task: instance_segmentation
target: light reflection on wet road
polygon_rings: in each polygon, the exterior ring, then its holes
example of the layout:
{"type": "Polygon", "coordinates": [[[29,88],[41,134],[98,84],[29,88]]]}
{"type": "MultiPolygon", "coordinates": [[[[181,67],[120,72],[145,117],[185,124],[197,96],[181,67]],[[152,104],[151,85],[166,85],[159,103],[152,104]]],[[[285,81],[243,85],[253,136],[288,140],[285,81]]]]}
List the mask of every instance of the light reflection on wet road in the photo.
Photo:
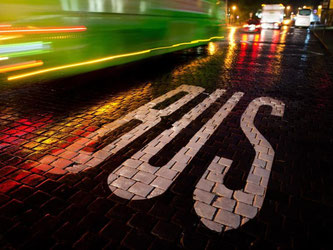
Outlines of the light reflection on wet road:
{"type": "MultiPolygon", "coordinates": [[[[252,246],[299,248],[305,245],[313,246],[316,238],[312,228],[318,228],[321,233],[330,224],[319,216],[315,221],[307,219],[309,209],[316,209],[316,214],[325,213],[331,208],[329,193],[325,191],[332,174],[325,171],[330,158],[328,149],[332,143],[327,136],[332,129],[332,74],[332,63],[309,30],[284,27],[280,30],[264,30],[259,34],[242,33],[239,29],[230,27],[228,33],[227,40],[134,63],[64,79],[41,83],[30,83],[19,85],[0,84],[0,184],[3,219],[9,225],[4,229],[6,237],[0,239],[0,244],[22,246],[36,235],[30,230],[34,225],[37,231],[43,228],[33,222],[25,223],[23,219],[37,210],[36,223],[48,216],[57,221],[54,228],[47,227],[44,231],[51,235],[68,223],[78,233],[66,240],[54,237],[45,244],[49,247],[65,242],[69,246],[80,241],[87,231],[94,235],[96,241],[103,246],[128,246],[126,235],[144,235],[143,247],[163,245],[192,248],[196,238],[201,240],[200,246],[212,249],[223,246],[244,247],[252,246]],[[75,175],[67,172],[75,155],[64,154],[67,148],[78,140],[87,138],[104,125],[114,121],[154,99],[184,84],[203,87],[207,96],[218,88],[227,90],[226,96],[194,122],[192,128],[184,132],[184,138],[195,131],[197,126],[211,118],[213,113],[236,91],[245,93],[243,98],[196,157],[186,171],[167,194],[144,205],[116,199],[106,185],[106,177],[121,163],[170,125],[171,121],[188,112],[189,107],[182,109],[167,121],[163,121],[156,130],[130,145],[96,169],[75,175]],[[262,107],[256,118],[255,124],[277,151],[265,204],[259,215],[240,230],[231,231],[229,236],[211,234],[200,222],[193,212],[192,194],[196,183],[215,155],[234,160],[233,166],[226,178],[226,185],[238,189],[242,187],[249,168],[249,162],[254,156],[253,149],[240,130],[239,119],[252,99],[267,96],[283,101],[287,106],[283,120],[268,116],[271,110],[262,107]],[[74,205],[83,211],[82,218],[93,212],[98,225],[91,229],[84,228],[81,218],[76,221],[67,218],[63,213],[74,205]],[[11,240],[10,231],[18,225],[29,236],[15,243],[11,240]],[[135,226],[133,220],[139,215],[151,219],[151,228],[143,223],[135,226]],[[119,236],[106,232],[111,222],[120,230],[119,236]],[[17,214],[11,215],[8,209],[15,205],[23,207],[17,214]],[[89,197],[85,203],[78,202],[80,195],[89,197]],[[33,197],[42,200],[39,206],[34,206],[33,197]],[[103,209],[96,208],[99,201],[103,201],[103,209]],[[305,231],[298,230],[295,224],[302,225],[305,231]],[[68,190],[60,192],[59,187],[68,190]],[[241,240],[234,242],[233,237],[241,240]],[[259,228],[261,232],[253,232],[259,228]]],[[[175,141],[163,159],[169,159],[177,145],[187,144],[180,138],[175,141]]],[[[194,106],[204,98],[200,96],[189,105],[194,106]]],[[[96,141],[86,147],[96,151],[96,141]]]]}

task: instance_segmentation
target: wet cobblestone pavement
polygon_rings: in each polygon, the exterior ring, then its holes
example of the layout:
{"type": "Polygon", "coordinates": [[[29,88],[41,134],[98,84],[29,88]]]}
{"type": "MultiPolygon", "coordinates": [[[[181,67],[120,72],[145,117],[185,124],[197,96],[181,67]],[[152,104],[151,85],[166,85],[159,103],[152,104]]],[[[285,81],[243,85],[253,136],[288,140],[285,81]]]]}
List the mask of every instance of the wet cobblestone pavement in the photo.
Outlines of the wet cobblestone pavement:
{"type": "Polygon", "coordinates": [[[228,40],[127,65],[60,80],[41,83],[27,83],[23,85],[0,83],[0,248],[5,249],[65,249],[69,248],[88,249],[282,249],[328,249],[333,205],[332,139],[333,117],[332,101],[333,61],[313,35],[305,29],[285,29],[278,31],[264,31],[260,34],[244,34],[234,29],[229,29],[228,40]]]}

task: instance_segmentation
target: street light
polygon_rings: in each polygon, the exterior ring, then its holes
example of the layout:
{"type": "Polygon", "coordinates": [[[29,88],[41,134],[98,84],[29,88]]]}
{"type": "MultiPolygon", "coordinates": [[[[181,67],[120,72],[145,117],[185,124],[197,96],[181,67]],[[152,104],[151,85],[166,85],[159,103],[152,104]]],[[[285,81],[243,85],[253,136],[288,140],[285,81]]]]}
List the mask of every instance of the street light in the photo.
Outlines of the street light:
{"type": "Polygon", "coordinates": [[[287,6],[286,8],[287,12],[286,10],[287,14],[286,16],[288,17],[289,12],[291,8],[291,6],[287,6]]]}
{"type": "Polygon", "coordinates": [[[235,23],[235,12],[237,8],[238,7],[234,5],[232,6],[233,14],[233,20],[235,23]]]}

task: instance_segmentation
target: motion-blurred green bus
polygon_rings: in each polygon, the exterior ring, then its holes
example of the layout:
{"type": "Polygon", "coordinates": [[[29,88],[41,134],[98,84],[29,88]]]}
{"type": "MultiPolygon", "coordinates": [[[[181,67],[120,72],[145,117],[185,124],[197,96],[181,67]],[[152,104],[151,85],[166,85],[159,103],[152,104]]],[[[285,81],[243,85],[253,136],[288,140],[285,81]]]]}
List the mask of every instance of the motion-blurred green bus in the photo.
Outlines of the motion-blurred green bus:
{"type": "Polygon", "coordinates": [[[0,5],[0,81],[16,81],[22,79],[44,79],[76,74],[125,63],[156,55],[200,45],[216,39],[222,39],[225,26],[225,6],[223,1],[211,0],[46,0],[1,0],[0,5]]]}

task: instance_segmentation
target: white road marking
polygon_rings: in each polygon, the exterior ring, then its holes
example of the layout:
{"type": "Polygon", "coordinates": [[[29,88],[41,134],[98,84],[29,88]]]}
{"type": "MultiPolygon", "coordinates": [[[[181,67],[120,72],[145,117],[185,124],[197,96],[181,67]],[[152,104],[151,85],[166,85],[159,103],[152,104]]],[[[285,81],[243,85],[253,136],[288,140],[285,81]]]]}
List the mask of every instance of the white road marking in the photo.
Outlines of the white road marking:
{"type": "Polygon", "coordinates": [[[186,127],[201,114],[223,94],[226,90],[217,90],[189,112],[184,115],[182,119],[174,123],[172,128],[164,132],[131,158],[125,162],[110,174],[108,180],[109,188],[119,196],[126,199],[124,192],[117,193],[117,189],[134,194],[132,200],[140,200],[154,198],[164,193],[182,172],[204,144],[208,141],[209,137],[213,134],[225,118],[235,106],[243,95],[243,93],[239,92],[233,95],[220,109],[192,138],[185,147],[184,147],[165,165],[161,167],[154,167],[149,164],[149,160],[186,127]],[[135,187],[139,181],[135,182],[137,175],[151,177],[148,182],[144,183],[141,187],[150,191],[143,193],[135,187]],[[130,185],[124,187],[119,182],[120,178],[125,178],[127,182],[135,181],[130,185]],[[132,172],[131,175],[127,175],[127,172],[132,172]]]}
{"type": "MultiPolygon", "coordinates": [[[[105,125],[101,128],[87,137],[86,138],[82,138],[64,149],[66,153],[74,153],[78,156],[70,160],[69,167],[63,168],[67,171],[74,173],[80,172],[86,169],[94,167],[106,160],[109,157],[115,154],[161,121],[161,117],[170,115],[196,97],[205,90],[201,87],[186,85],[181,85],[181,86],[159,97],[131,112],[125,116],[111,123],[105,125]],[[124,135],[96,152],[87,152],[82,149],[93,142],[97,142],[100,138],[104,136],[130,121],[134,119],[142,121],[142,123],[124,135]],[[180,99],[162,110],[157,110],[153,107],[181,92],[187,92],[187,94],[180,99]]],[[[67,161],[69,160],[60,158],[58,159],[67,161]]],[[[59,168],[63,169],[60,165],[59,168]]]]}
{"type": "MultiPolygon", "coordinates": [[[[261,97],[252,101],[247,108],[241,118],[241,128],[255,150],[256,154],[250,170],[245,188],[237,191],[228,189],[223,183],[224,178],[231,166],[232,160],[218,157],[214,159],[197,184],[193,195],[195,202],[194,207],[203,224],[212,230],[219,232],[237,228],[256,216],[264,201],[275,153],[271,145],[261,134],[254,125],[254,119],[260,107],[266,105],[273,107],[271,115],[283,117],[285,105],[280,101],[267,97],[261,97]]],[[[149,164],[149,160],[161,150],[186,127],[206,110],[220,97],[224,94],[225,90],[218,89],[209,95],[206,99],[187,113],[178,121],[174,122],[171,128],[163,132],[129,159],[124,162],[109,175],[107,182],[114,194],[124,199],[141,200],[153,198],[162,194],[168,189],[221,124],[228,115],[237,104],[245,93],[239,92],[235,93],[220,109],[167,164],[161,167],[154,167],[149,164]]],[[[161,117],[170,115],[204,91],[201,87],[183,85],[165,94],[144,105],[123,117],[103,127],[90,135],[75,142],[66,148],[64,152],[50,165],[56,169],[76,173],[96,166],[125,147],[161,121],[161,117]],[[86,146],[134,119],[142,121],[143,122],[121,137],[96,152],[89,152],[82,150],[86,146]],[[183,97],[162,110],[154,110],[156,105],[183,91],[189,93],[183,97]]],[[[45,156],[40,162],[48,163],[51,156],[45,156]]]]}
{"type": "Polygon", "coordinates": [[[230,168],[232,161],[228,159],[217,157],[214,159],[196,186],[193,199],[196,201],[194,207],[197,214],[201,219],[202,223],[212,230],[219,232],[237,228],[256,216],[256,215],[261,208],[265,197],[275,152],[270,144],[257,129],[254,125],[254,119],[258,111],[261,106],[267,105],[272,107],[271,115],[283,117],[285,104],[283,102],[266,97],[261,97],[252,101],[242,116],[241,121],[241,127],[246,136],[255,149],[256,155],[247,179],[245,189],[236,191],[228,189],[223,183],[224,178],[230,168]],[[209,195],[213,197],[208,200],[205,198],[209,195]]]}

